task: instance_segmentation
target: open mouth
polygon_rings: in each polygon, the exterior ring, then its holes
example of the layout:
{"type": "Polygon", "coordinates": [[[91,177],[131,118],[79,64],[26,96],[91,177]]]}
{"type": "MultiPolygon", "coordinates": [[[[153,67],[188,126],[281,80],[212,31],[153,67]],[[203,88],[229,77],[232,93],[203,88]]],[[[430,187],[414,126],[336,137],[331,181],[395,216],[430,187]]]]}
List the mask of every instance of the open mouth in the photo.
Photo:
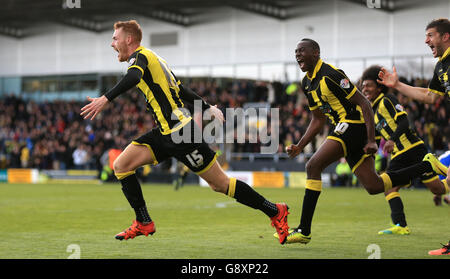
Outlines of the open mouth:
{"type": "Polygon", "coordinates": [[[301,69],[302,68],[305,66],[305,63],[303,59],[301,58],[297,58],[297,62],[301,69]]]}
{"type": "Polygon", "coordinates": [[[437,51],[435,46],[433,45],[429,45],[430,48],[434,56],[436,55],[436,51],[437,51]]]}
{"type": "Polygon", "coordinates": [[[114,48],[114,49],[117,53],[117,57],[120,57],[120,53],[118,49],[114,48]]]}

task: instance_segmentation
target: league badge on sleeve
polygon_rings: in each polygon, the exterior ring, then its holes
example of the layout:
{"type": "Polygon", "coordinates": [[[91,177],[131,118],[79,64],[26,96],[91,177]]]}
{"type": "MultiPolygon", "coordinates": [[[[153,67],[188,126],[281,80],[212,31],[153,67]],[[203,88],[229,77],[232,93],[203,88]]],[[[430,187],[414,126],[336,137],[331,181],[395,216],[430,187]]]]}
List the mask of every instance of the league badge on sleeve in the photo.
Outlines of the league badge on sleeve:
{"type": "Polygon", "coordinates": [[[400,111],[404,111],[404,109],[402,105],[400,104],[396,104],[395,106],[396,110],[400,111]]]}
{"type": "Polygon", "coordinates": [[[134,63],[136,59],[133,57],[133,59],[132,57],[128,63],[128,67],[132,66],[134,63]]]}
{"type": "Polygon", "coordinates": [[[340,87],[344,89],[346,89],[350,88],[350,83],[348,79],[342,79],[340,82],[340,87]]]}

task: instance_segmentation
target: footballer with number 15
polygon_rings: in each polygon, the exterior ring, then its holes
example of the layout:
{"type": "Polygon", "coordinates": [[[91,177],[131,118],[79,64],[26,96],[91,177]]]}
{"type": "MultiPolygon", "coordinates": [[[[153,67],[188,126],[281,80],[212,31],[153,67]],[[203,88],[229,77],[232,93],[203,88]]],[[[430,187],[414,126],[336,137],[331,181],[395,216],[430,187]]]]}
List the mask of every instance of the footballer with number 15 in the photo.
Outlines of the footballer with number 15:
{"type": "Polygon", "coordinates": [[[170,69],[165,61],[151,50],[141,46],[142,31],[138,23],[134,20],[115,23],[111,46],[118,52],[118,58],[120,62],[128,61],[128,69],[126,74],[114,87],[101,97],[95,98],[88,97],[89,103],[81,109],[81,116],[92,119],[120,94],[136,86],[145,96],[148,108],[152,113],[157,125],[153,130],[132,141],[114,162],[114,173],[122,185],[122,191],[136,214],[136,219],[128,229],[116,235],[116,239],[123,240],[131,239],[137,236],[152,234],[156,231],[154,223],[149,215],[140,185],[134,170],[144,165],[151,164],[155,165],[169,158],[174,157],[185,164],[190,169],[205,180],[213,190],[227,195],[234,198],[240,203],[263,212],[271,219],[271,224],[276,230],[281,244],[285,243],[288,232],[287,214],[289,214],[287,205],[283,203],[272,203],[259,194],[251,187],[242,181],[227,176],[220,166],[216,161],[216,155],[203,140],[199,143],[173,143],[171,134],[178,131],[191,133],[191,139],[194,139],[195,130],[199,129],[185,108],[185,103],[192,103],[196,100],[202,100],[202,110],[210,109],[211,113],[218,119],[223,121],[222,112],[214,106],[208,104],[191,90],[183,86],[170,69]]]}

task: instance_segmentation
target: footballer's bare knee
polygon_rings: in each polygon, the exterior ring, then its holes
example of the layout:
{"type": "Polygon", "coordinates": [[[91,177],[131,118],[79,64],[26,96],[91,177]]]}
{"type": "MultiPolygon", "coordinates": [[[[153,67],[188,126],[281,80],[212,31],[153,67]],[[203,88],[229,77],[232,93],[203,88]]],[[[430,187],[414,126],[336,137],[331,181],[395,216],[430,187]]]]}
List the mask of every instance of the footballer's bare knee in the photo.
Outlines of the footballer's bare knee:
{"type": "Polygon", "coordinates": [[[219,166],[217,162],[215,162],[209,170],[200,175],[209,185],[214,191],[223,193],[227,193],[230,180],[230,179],[225,172],[221,169],[220,164],[219,166]]]}
{"type": "Polygon", "coordinates": [[[117,173],[123,173],[127,172],[134,171],[141,166],[148,164],[152,164],[156,161],[152,154],[146,146],[142,145],[133,144],[129,144],[121,154],[116,159],[113,164],[114,171],[117,173]]]}
{"type": "Polygon", "coordinates": [[[323,170],[321,166],[320,165],[319,160],[318,160],[313,157],[306,163],[306,166],[305,166],[308,177],[308,178],[312,178],[321,177],[322,170],[323,170]]]}
{"type": "Polygon", "coordinates": [[[367,192],[371,195],[375,195],[381,193],[386,193],[384,185],[381,179],[376,176],[369,177],[365,176],[357,175],[358,180],[359,180],[367,192]]]}
{"type": "Polygon", "coordinates": [[[371,195],[375,195],[383,192],[385,191],[381,191],[378,187],[374,187],[373,185],[368,186],[370,187],[365,186],[366,191],[371,195]]]}
{"type": "Polygon", "coordinates": [[[115,173],[122,173],[130,171],[122,161],[117,158],[113,163],[113,169],[115,173]]]}
{"type": "Polygon", "coordinates": [[[217,192],[222,193],[226,193],[226,189],[223,189],[225,188],[219,186],[216,184],[209,183],[210,188],[214,191],[217,192]]]}
{"type": "Polygon", "coordinates": [[[226,195],[228,188],[229,183],[229,179],[228,177],[225,179],[222,178],[222,179],[215,181],[207,181],[211,189],[215,191],[216,192],[225,193],[226,195]]]}

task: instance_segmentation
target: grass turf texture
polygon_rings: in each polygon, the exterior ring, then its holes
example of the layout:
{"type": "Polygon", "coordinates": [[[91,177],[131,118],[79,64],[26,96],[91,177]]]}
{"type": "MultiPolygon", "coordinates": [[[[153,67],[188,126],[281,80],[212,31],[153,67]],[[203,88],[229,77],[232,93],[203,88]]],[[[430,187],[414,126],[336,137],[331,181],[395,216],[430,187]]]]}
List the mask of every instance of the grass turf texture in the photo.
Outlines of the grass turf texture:
{"type": "MultiPolygon", "coordinates": [[[[114,240],[114,235],[130,226],[134,215],[117,183],[100,185],[71,185],[41,184],[34,185],[12,184],[0,184],[0,231],[2,238],[0,245],[0,259],[66,259],[74,252],[66,249],[72,244],[79,245],[81,259],[139,258],[144,259],[277,259],[366,259],[372,254],[366,250],[370,244],[379,245],[382,259],[402,259],[435,258],[427,255],[428,250],[440,248],[439,242],[446,243],[450,237],[450,230],[447,224],[450,216],[450,207],[446,205],[439,207],[434,206],[431,193],[426,190],[405,190],[401,191],[408,223],[412,232],[410,236],[378,235],[377,231],[390,227],[390,209],[382,194],[370,197],[362,188],[325,188],[320,196],[313,223],[313,239],[307,246],[300,244],[282,245],[272,236],[275,231],[270,225],[270,221],[262,212],[245,207],[227,196],[213,192],[209,188],[186,186],[176,192],[170,185],[143,185],[143,191],[152,218],[156,224],[157,232],[152,236],[146,237],[142,236],[126,241],[114,240]]],[[[289,223],[292,228],[298,225],[304,189],[267,189],[257,188],[259,192],[271,201],[278,202],[285,201],[290,207],[289,223]]]]}

